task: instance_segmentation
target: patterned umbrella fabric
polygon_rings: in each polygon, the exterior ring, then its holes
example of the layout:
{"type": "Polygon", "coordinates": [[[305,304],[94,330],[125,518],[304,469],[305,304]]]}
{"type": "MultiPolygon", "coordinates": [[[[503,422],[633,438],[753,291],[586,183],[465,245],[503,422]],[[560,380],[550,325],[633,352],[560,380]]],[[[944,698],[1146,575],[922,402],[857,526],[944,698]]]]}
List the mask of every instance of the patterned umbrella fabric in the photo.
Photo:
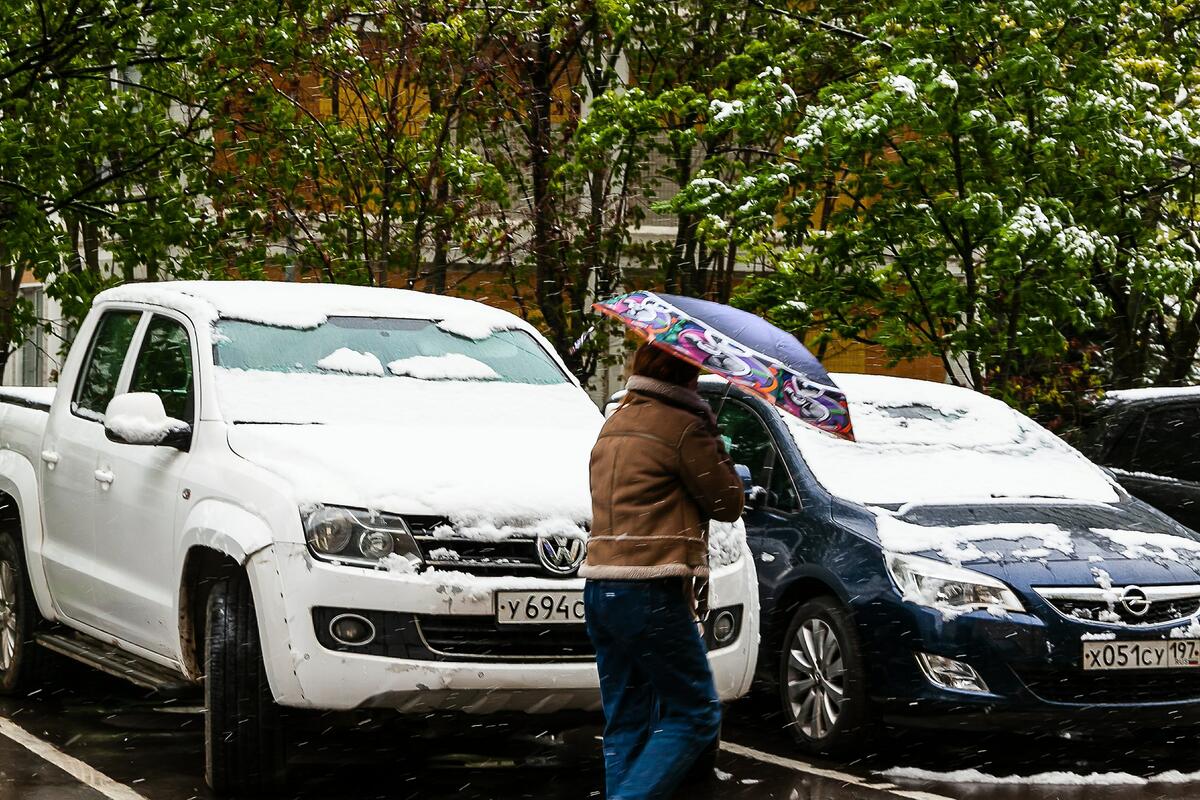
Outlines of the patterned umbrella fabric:
{"type": "Polygon", "coordinates": [[[729,306],[699,299],[642,291],[636,291],[594,304],[596,310],[616,318],[651,341],[676,355],[741,387],[757,393],[812,426],[850,440],[854,439],[846,396],[836,385],[820,362],[794,337],[757,316],[729,306]]]}

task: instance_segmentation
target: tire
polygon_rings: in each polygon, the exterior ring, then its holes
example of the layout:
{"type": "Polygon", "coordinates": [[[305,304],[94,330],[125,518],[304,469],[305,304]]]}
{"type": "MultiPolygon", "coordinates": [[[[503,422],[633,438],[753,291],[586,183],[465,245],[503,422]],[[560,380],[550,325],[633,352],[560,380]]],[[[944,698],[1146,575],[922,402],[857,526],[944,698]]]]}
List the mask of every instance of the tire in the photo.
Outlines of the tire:
{"type": "Polygon", "coordinates": [[[831,597],[819,597],[802,604],[794,614],[781,647],[779,675],[779,698],[787,727],[802,750],[810,754],[835,754],[867,742],[869,712],[861,647],[848,612],[831,597]]]}
{"type": "Polygon", "coordinates": [[[20,541],[11,531],[0,531],[0,696],[13,695],[45,680],[47,667],[50,663],[49,652],[34,642],[34,635],[43,622],[34,599],[26,568],[23,548],[20,541]]]}
{"type": "Polygon", "coordinates": [[[205,758],[207,783],[218,794],[234,793],[254,796],[280,791],[286,783],[286,745],[280,707],[275,703],[266,677],[250,585],[244,572],[214,584],[207,605],[205,651],[205,758]]]}

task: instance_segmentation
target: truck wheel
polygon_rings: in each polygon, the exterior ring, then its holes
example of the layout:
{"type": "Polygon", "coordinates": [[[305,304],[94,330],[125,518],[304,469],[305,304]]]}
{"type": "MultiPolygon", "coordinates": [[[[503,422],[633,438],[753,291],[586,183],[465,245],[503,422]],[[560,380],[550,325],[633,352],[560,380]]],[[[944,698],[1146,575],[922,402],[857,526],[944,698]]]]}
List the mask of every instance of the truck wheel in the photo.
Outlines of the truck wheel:
{"type": "Polygon", "coordinates": [[[249,581],[243,572],[214,585],[208,601],[205,648],[205,736],[206,780],[214,792],[253,795],[281,790],[285,784],[286,750],[280,709],[275,703],[267,681],[249,581]]]}
{"type": "Polygon", "coordinates": [[[0,695],[15,694],[44,678],[49,653],[32,641],[35,631],[42,621],[34,599],[26,570],[23,549],[20,542],[11,532],[0,531],[0,695]]]}
{"type": "Polygon", "coordinates": [[[836,753],[866,740],[868,714],[865,676],[857,634],[847,612],[831,597],[819,597],[800,606],[789,625],[780,656],[780,699],[787,726],[802,749],[813,754],[836,753]]]}

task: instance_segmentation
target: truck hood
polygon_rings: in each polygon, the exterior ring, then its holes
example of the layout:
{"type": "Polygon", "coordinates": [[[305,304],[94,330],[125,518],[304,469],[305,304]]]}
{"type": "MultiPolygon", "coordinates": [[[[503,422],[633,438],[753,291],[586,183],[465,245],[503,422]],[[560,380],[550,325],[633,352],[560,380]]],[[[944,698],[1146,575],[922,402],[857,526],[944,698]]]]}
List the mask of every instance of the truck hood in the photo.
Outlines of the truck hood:
{"type": "Polygon", "coordinates": [[[229,447],[240,456],[280,476],[292,486],[299,502],[334,504],[405,514],[434,515],[467,522],[525,523],[564,518],[581,524],[590,518],[589,456],[603,419],[584,391],[573,385],[550,386],[457,384],[453,386],[399,379],[340,379],[348,394],[308,413],[294,397],[275,404],[274,410],[241,411],[228,428],[229,447]],[[364,399],[362,390],[375,396],[364,399]]]}

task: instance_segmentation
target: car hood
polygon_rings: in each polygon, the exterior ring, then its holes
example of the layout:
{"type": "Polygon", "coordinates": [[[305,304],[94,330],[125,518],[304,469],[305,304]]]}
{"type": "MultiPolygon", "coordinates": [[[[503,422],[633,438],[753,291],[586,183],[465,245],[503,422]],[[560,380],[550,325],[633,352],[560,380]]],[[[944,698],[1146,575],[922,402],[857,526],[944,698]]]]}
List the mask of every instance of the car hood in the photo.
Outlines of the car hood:
{"type": "Polygon", "coordinates": [[[1200,536],[1139,502],[1133,500],[1112,504],[1070,503],[1002,503],[965,506],[923,506],[892,512],[880,508],[875,515],[878,541],[885,550],[913,554],[964,565],[1019,587],[1054,585],[1090,586],[1111,580],[1115,585],[1141,584],[1150,585],[1200,582],[1200,536]]]}
{"type": "Polygon", "coordinates": [[[321,407],[306,418],[292,406],[287,423],[259,419],[238,421],[228,427],[229,446],[236,454],[284,478],[294,489],[298,502],[346,505],[402,514],[432,515],[465,522],[524,523],[563,518],[582,523],[590,518],[588,458],[603,419],[584,391],[574,386],[460,386],[456,389],[405,380],[406,386],[388,386],[386,412],[378,411],[378,402],[364,403],[361,397],[347,397],[342,410],[321,407]]]}

